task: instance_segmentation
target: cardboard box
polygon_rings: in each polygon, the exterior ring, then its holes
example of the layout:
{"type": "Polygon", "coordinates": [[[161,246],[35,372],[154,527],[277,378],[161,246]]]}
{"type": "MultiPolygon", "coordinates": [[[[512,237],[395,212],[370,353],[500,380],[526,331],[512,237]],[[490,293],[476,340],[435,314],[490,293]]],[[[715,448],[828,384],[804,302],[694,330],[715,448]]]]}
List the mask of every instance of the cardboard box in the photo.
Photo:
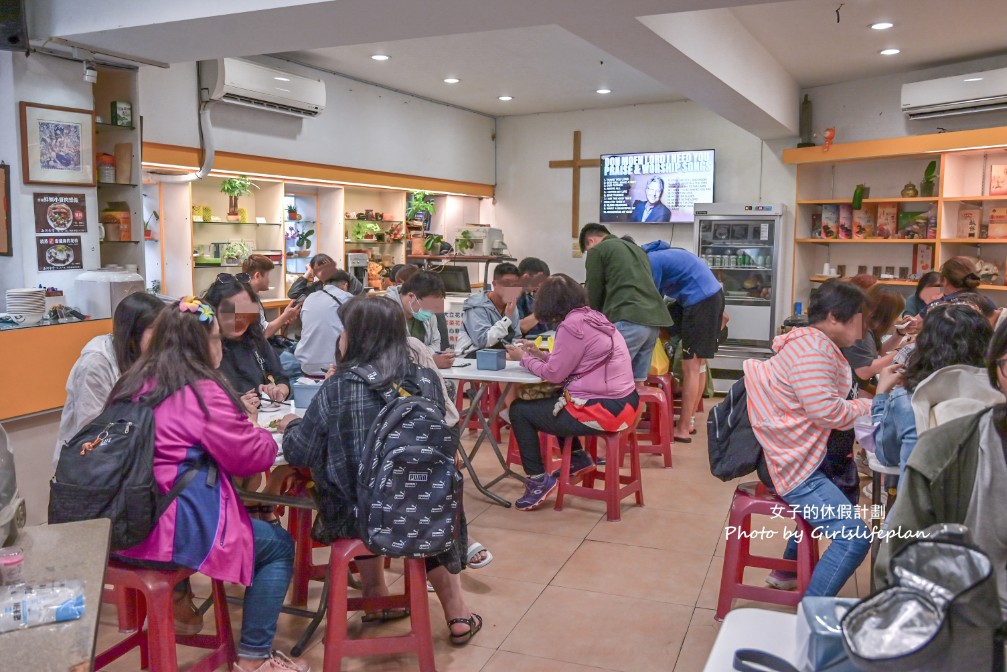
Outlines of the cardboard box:
{"type": "Polygon", "coordinates": [[[982,218],[982,208],[978,207],[962,205],[959,209],[957,218],[956,237],[961,238],[979,238],[980,226],[982,218]]]}
{"type": "Polygon", "coordinates": [[[934,246],[930,244],[915,244],[913,247],[913,252],[912,273],[918,276],[933,270],[934,260],[934,246]]]}
{"type": "Polygon", "coordinates": [[[876,236],[880,238],[893,238],[897,236],[898,224],[898,203],[880,203],[877,205],[876,228],[876,236]]]}
{"type": "Polygon", "coordinates": [[[822,235],[823,238],[838,238],[839,206],[836,204],[824,204],[822,207],[821,221],[822,235]]]}
{"type": "Polygon", "coordinates": [[[853,210],[851,204],[839,204],[838,223],[838,239],[852,239],[853,210]]]}
{"type": "Polygon", "coordinates": [[[900,212],[898,218],[898,238],[903,239],[925,239],[927,231],[927,212],[911,211],[900,212]]]}
{"type": "Polygon", "coordinates": [[[822,238],[822,215],[819,213],[813,213],[811,219],[811,238],[822,238]]]}
{"type": "Polygon", "coordinates": [[[1007,239],[1007,207],[995,207],[990,209],[990,213],[988,223],[988,238],[993,239],[1007,239]]]}
{"type": "Polygon", "coordinates": [[[115,125],[128,127],[132,126],[132,114],[131,103],[124,101],[111,101],[111,124],[115,125]]]}
{"type": "Polygon", "coordinates": [[[853,210],[852,215],[853,220],[852,222],[853,238],[857,239],[874,238],[876,233],[876,226],[877,204],[863,204],[862,208],[858,210],[853,210]]]}

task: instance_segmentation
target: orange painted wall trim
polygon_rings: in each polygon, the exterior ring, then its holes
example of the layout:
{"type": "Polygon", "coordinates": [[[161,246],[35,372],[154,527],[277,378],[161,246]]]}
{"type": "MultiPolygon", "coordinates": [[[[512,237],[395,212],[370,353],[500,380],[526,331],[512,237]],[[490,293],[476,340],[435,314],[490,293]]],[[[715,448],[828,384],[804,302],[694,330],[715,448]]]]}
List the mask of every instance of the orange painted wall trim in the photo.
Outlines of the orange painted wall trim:
{"type": "Polygon", "coordinates": [[[833,144],[828,152],[820,146],[814,147],[785,149],[783,153],[784,163],[793,164],[830,163],[878,158],[919,155],[938,152],[990,148],[1007,147],[1007,127],[990,128],[922,135],[838,144],[833,144]]]}
{"type": "Polygon", "coordinates": [[[95,336],[112,333],[112,319],[101,319],[65,324],[0,331],[0,350],[3,354],[4,375],[8,381],[17,381],[17,393],[0,395],[0,421],[21,416],[62,407],[66,399],[65,386],[71,368],[78,358],[85,344],[95,336]]]}
{"type": "MultiPolygon", "coordinates": [[[[227,152],[216,152],[213,170],[273,176],[290,181],[327,181],[382,188],[444,192],[481,197],[493,197],[495,185],[392,173],[227,152]]],[[[142,146],[143,163],[190,167],[195,171],[201,163],[200,149],[146,142],[142,146]]]]}

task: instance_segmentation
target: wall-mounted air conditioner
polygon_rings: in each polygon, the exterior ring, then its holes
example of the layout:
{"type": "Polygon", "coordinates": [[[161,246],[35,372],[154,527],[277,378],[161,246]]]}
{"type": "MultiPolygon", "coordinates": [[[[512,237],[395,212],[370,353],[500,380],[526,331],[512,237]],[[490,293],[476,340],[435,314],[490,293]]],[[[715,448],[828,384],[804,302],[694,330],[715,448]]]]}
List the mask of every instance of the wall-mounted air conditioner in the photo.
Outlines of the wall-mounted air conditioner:
{"type": "Polygon", "coordinates": [[[218,100],[229,103],[305,117],[315,117],[324,110],[326,98],[325,86],[322,81],[279,70],[249,61],[231,58],[201,61],[198,65],[200,88],[206,91],[210,100],[218,100]]]}
{"type": "Polygon", "coordinates": [[[921,119],[1007,109],[1007,68],[960,75],[931,80],[902,84],[901,107],[909,119],[921,119]]]}

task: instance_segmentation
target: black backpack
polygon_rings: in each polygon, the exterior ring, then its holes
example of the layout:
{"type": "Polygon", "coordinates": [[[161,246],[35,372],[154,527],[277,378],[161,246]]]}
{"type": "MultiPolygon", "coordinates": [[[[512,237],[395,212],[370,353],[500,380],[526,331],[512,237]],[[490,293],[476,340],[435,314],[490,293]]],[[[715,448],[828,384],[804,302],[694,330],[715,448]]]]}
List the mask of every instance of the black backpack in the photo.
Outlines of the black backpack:
{"type": "MultiPolygon", "coordinates": [[[[440,554],[450,549],[460,531],[462,477],[455,465],[456,440],[445,420],[443,411],[432,401],[435,387],[439,382],[428,378],[421,372],[417,380],[406,381],[399,386],[376,390],[386,403],[369,430],[361,456],[357,484],[357,515],[360,526],[360,537],[371,552],[392,557],[425,557],[440,554]]],[[[352,372],[370,385],[377,375],[373,367],[355,367],[352,372]]]]}
{"type": "Polygon", "coordinates": [[[709,414],[707,422],[708,446],[711,474],[724,481],[729,481],[756,471],[764,460],[762,448],[755,435],[749,419],[747,405],[747,392],[743,375],[733,384],[722,402],[713,408],[709,414]]]}
{"type": "MultiPolygon", "coordinates": [[[[162,514],[197,473],[201,465],[197,463],[182,475],[167,494],[161,495],[153,475],[154,439],[154,418],[152,409],[143,403],[115,402],[62,446],[54,476],[51,480],[48,519],[50,524],[105,518],[111,519],[111,547],[112,551],[130,548],[144,541],[148,537],[162,514]]],[[[206,460],[205,453],[197,462],[206,460]]]]}

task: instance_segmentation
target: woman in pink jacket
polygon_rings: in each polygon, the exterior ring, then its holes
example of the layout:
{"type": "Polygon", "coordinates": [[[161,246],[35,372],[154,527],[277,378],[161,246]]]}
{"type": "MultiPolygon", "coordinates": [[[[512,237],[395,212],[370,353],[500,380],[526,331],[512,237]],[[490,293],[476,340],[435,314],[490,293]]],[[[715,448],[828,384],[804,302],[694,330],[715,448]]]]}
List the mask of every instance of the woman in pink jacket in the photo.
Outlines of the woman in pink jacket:
{"type": "Polygon", "coordinates": [[[173,501],[145,542],[117,554],[123,561],[155,568],[189,567],[213,578],[245,585],[243,616],[235,670],[264,672],[287,671],[309,672],[307,666],[272,650],[277,620],[292,574],[293,541],[280,526],[249,518],[231,483],[230,476],[248,476],[268,470],[275,460],[277,446],[268,430],[257,427],[255,411],[248,413],[216,369],[222,358],[220,329],[211,306],[191,297],[169,306],[155,320],[149,347],[119,381],[111,395],[112,401],[141,401],[154,407],[155,429],[154,477],[162,493],[166,493],[180,475],[192,468],[200,471],[173,501]]]}
{"type": "MultiPolygon", "coordinates": [[[[538,435],[540,431],[560,437],[597,435],[602,433],[620,431],[631,424],[639,405],[629,353],[623,337],[603,314],[588,307],[585,289],[569,276],[558,274],[545,279],[536,295],[534,313],[538,321],[557,326],[553,353],[544,353],[531,343],[525,341],[516,346],[507,346],[508,357],[545,381],[564,385],[563,396],[532,401],[515,400],[510,409],[510,423],[521,453],[523,467],[527,475],[525,494],[515,502],[517,510],[527,511],[538,507],[557,486],[557,475],[545,473],[538,435]]],[[[581,473],[594,466],[590,457],[577,443],[571,458],[571,474],[581,473]]]]}

